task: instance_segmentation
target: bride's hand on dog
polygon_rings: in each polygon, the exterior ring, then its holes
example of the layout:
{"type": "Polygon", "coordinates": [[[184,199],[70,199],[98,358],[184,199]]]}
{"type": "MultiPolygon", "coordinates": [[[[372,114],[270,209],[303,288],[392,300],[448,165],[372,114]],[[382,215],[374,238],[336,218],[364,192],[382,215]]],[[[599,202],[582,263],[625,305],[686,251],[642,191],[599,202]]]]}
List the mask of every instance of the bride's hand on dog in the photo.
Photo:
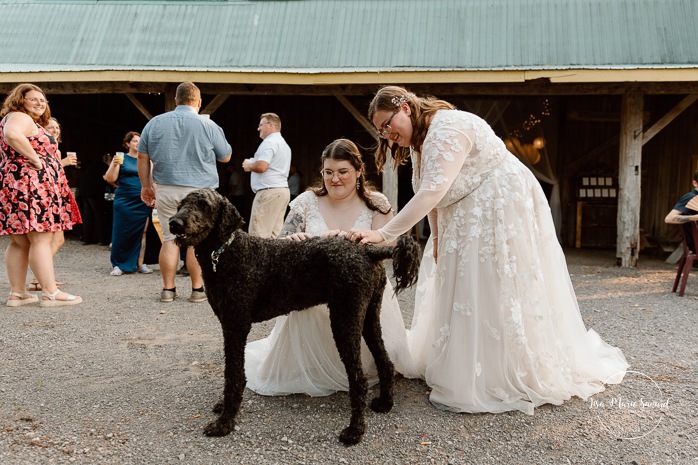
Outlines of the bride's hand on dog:
{"type": "Polygon", "coordinates": [[[339,229],[333,229],[335,230],[330,230],[322,234],[320,237],[345,237],[348,233],[339,229]]]}
{"type": "Polygon", "coordinates": [[[351,230],[346,233],[346,238],[355,242],[359,242],[361,245],[370,244],[379,244],[384,242],[384,239],[380,233],[376,230],[351,230]]]}
{"type": "Polygon", "coordinates": [[[291,234],[282,238],[283,239],[298,241],[298,242],[306,240],[313,237],[313,236],[314,235],[303,232],[299,232],[297,233],[291,234]]]}

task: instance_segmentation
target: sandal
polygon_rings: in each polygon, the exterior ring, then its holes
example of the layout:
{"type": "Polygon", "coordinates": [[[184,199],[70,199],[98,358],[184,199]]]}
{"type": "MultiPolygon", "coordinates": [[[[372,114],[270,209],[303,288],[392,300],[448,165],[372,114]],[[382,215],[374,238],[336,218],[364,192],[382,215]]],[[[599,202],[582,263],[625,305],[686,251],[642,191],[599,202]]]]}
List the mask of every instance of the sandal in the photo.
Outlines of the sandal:
{"type": "Polygon", "coordinates": [[[40,307],[48,307],[67,306],[74,305],[78,304],[82,302],[82,298],[79,296],[75,296],[67,293],[63,293],[67,296],[65,299],[55,299],[61,291],[58,289],[53,293],[48,293],[42,292],[42,299],[40,303],[40,307]]]}
{"type": "Polygon", "coordinates": [[[14,296],[19,298],[17,299],[12,299],[12,300],[8,298],[6,305],[8,307],[16,307],[38,302],[38,296],[26,292],[23,294],[14,292],[10,292],[10,297],[14,296]]]}
{"type": "MultiPolygon", "coordinates": [[[[41,291],[42,287],[40,283],[33,281],[32,280],[29,287],[29,291],[41,291]]],[[[60,288],[60,287],[64,285],[66,283],[62,282],[56,281],[56,287],[60,288]]]]}

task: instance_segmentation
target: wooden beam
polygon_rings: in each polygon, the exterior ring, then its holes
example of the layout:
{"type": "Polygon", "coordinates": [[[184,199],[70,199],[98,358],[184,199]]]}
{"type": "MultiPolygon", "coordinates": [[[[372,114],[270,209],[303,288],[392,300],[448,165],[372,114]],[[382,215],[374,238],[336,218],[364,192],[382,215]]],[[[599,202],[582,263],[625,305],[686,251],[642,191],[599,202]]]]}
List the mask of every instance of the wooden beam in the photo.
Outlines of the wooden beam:
{"type": "Polygon", "coordinates": [[[694,103],[698,98],[698,94],[689,94],[671,110],[646,131],[644,132],[642,140],[642,146],[650,140],[684,111],[694,103]]]}
{"type": "Polygon", "coordinates": [[[212,115],[225,101],[229,98],[230,94],[217,94],[213,99],[200,113],[212,115]]]}
{"type": "Polygon", "coordinates": [[[151,120],[153,117],[150,113],[140,101],[131,93],[127,93],[123,95],[125,95],[141,113],[145,116],[147,120],[151,120]]]}
{"type": "MultiPolygon", "coordinates": [[[[698,82],[669,82],[570,84],[532,81],[520,83],[489,83],[485,82],[465,83],[412,83],[406,84],[411,91],[419,95],[424,94],[434,95],[440,98],[448,98],[454,96],[507,96],[512,97],[531,96],[582,95],[621,95],[630,90],[636,90],[648,95],[685,94],[698,93],[698,82]]],[[[330,96],[338,94],[346,96],[365,96],[374,94],[380,84],[370,84],[316,85],[215,83],[198,80],[197,85],[204,94],[216,95],[222,93],[233,95],[287,95],[310,96],[330,96]]],[[[139,93],[163,94],[170,83],[160,81],[56,81],[48,82],[35,79],[31,82],[41,87],[49,96],[53,94],[70,94],[139,93]]],[[[0,94],[8,94],[19,82],[0,82],[0,94]]]]}
{"type": "Polygon", "coordinates": [[[378,139],[378,134],[372,123],[368,121],[368,120],[364,114],[358,111],[354,105],[343,95],[339,94],[335,94],[335,96],[339,101],[352,115],[359,124],[376,140],[378,139]]]}
{"type": "Polygon", "coordinates": [[[636,267],[638,258],[640,243],[640,234],[639,225],[641,201],[641,170],[642,148],[642,118],[644,99],[643,92],[629,92],[623,96],[621,107],[621,121],[619,171],[619,191],[617,221],[617,248],[616,255],[618,265],[624,267],[636,267]]]}

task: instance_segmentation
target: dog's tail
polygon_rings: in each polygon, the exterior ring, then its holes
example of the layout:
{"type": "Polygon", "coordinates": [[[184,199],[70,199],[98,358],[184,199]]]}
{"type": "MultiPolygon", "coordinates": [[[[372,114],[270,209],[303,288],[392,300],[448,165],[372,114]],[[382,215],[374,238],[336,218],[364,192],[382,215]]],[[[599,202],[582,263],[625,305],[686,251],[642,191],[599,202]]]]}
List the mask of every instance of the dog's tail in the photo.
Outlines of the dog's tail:
{"type": "Polygon", "coordinates": [[[396,294],[412,285],[417,281],[422,251],[419,243],[410,236],[403,235],[399,237],[394,247],[377,247],[373,248],[368,252],[373,259],[381,259],[393,258],[393,271],[396,283],[395,290],[396,294]]]}

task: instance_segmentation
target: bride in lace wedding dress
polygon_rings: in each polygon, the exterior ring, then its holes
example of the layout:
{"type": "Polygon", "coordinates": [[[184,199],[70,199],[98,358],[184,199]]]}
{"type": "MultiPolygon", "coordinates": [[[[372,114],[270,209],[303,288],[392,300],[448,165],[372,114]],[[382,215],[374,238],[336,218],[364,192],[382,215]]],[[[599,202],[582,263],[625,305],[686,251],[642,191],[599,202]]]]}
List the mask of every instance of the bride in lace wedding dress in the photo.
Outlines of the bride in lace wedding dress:
{"type": "MultiPolygon", "coordinates": [[[[268,337],[248,343],[245,350],[245,370],[248,388],[259,394],[268,395],[280,395],[303,393],[313,396],[324,396],[339,391],[348,391],[348,381],[344,366],[337,351],[331,331],[327,306],[323,305],[277,318],[275,326],[268,337]]],[[[301,193],[290,205],[291,209],[280,234],[293,240],[300,240],[329,233],[334,234],[354,228],[377,228],[387,223],[393,216],[389,202],[383,194],[367,189],[364,174],[364,165],[358,148],[350,140],[338,139],[329,145],[322,153],[323,187],[301,193]]],[[[397,371],[408,377],[418,377],[407,346],[406,332],[400,309],[389,281],[383,297],[380,319],[385,347],[397,371]]],[[[365,374],[371,386],[378,382],[377,370],[372,355],[362,340],[361,356],[365,374]]]]}
{"type": "Polygon", "coordinates": [[[532,173],[510,153],[486,122],[473,114],[455,110],[448,102],[431,98],[419,98],[400,87],[391,86],[380,89],[369,106],[369,115],[382,137],[375,157],[380,170],[385,163],[389,144],[396,164],[412,159],[414,197],[391,221],[381,228],[351,230],[348,238],[366,243],[392,241],[428,214],[432,233],[422,262],[408,344],[421,377],[431,386],[430,401],[439,408],[459,412],[499,412],[519,410],[532,415],[534,407],[547,403],[560,404],[574,395],[584,399],[603,390],[606,383],[620,383],[628,366],[621,350],[605,343],[595,331],[584,326],[545,195],[532,173]]]}

